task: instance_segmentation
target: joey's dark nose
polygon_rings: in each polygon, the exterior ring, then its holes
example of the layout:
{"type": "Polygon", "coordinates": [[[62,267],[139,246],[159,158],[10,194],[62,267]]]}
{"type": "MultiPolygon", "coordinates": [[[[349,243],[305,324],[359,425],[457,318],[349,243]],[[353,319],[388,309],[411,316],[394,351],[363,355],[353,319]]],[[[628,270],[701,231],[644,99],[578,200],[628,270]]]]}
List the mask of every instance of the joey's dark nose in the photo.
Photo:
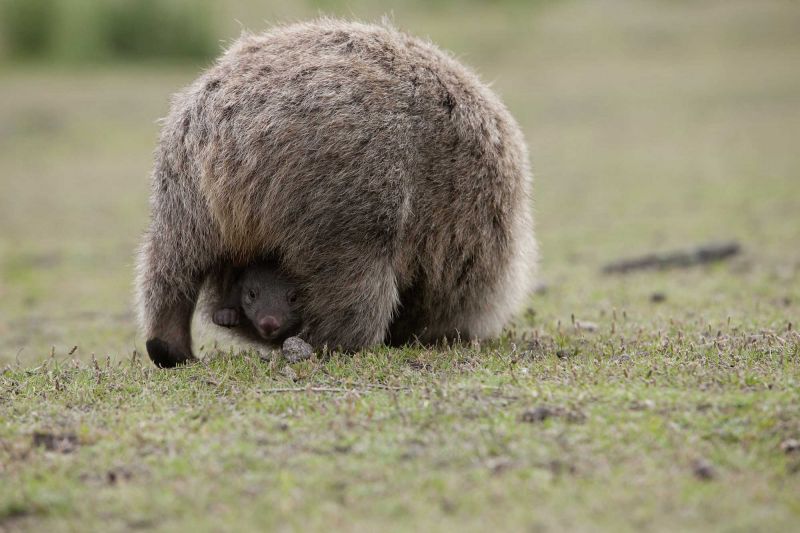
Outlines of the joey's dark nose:
{"type": "Polygon", "coordinates": [[[263,336],[269,336],[276,332],[280,328],[280,324],[278,320],[273,316],[267,316],[261,318],[258,323],[259,329],[263,336]]]}

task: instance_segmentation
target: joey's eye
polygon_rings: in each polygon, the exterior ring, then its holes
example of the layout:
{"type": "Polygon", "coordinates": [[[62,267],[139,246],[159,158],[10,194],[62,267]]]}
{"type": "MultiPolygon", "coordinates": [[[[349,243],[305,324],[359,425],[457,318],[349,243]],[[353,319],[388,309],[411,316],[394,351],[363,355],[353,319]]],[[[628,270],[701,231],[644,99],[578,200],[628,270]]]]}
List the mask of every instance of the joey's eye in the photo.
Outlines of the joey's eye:
{"type": "Polygon", "coordinates": [[[295,303],[297,299],[297,294],[295,290],[291,289],[287,291],[287,300],[291,303],[295,303]]]}
{"type": "Polygon", "coordinates": [[[255,290],[251,289],[248,294],[248,295],[251,300],[256,298],[257,295],[255,290]]]}

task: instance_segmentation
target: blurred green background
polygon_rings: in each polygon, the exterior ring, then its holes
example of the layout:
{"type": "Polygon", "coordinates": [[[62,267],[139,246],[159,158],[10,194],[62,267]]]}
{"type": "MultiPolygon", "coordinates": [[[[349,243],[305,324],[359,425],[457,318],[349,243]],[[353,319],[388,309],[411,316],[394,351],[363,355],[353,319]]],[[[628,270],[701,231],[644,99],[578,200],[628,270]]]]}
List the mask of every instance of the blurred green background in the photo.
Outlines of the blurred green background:
{"type": "Polygon", "coordinates": [[[75,62],[94,62],[124,59],[204,59],[214,53],[214,31],[210,3],[206,1],[172,0],[115,0],[98,2],[90,0],[4,0],[2,14],[6,51],[9,57],[20,60],[42,59],[75,62]]]}
{"type": "Polygon", "coordinates": [[[54,351],[61,358],[76,346],[74,357],[125,357],[144,343],[137,336],[131,301],[133,253],[147,218],[148,176],[160,118],[167,113],[170,94],[189,82],[244,29],[260,32],[274,24],[325,14],[372,21],[388,15],[402,30],[432,39],[478,71],[502,97],[526,131],[536,178],[537,229],[542,251],[542,278],[551,289],[533,302],[540,320],[568,322],[572,313],[591,319],[613,308],[637,309],[653,329],[702,310],[710,321],[732,319],[751,328],[772,327],[797,317],[800,241],[800,4],[783,0],[658,1],[456,0],[383,2],[322,0],[300,2],[151,0],[0,0],[0,311],[0,362],[35,363],[54,351]],[[601,264],[621,256],[730,238],[741,240],[746,253],[735,265],[712,276],[696,271],[619,279],[598,275],[601,264]],[[642,305],[653,290],[668,291],[668,302],[654,310],[642,305]]]}

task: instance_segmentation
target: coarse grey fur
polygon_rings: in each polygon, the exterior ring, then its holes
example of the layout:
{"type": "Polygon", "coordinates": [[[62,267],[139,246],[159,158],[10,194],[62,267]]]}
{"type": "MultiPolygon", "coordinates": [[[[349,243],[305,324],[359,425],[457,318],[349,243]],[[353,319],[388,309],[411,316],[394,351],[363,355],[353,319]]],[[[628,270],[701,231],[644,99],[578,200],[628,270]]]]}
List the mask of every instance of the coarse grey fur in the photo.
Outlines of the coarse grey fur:
{"type": "Polygon", "coordinates": [[[351,351],[386,341],[397,344],[414,339],[430,343],[446,337],[481,338],[497,335],[527,297],[536,256],[532,225],[529,170],[526,149],[520,129],[496,95],[468,69],[430,43],[384,26],[325,19],[275,28],[261,35],[244,35],[194,83],[176,95],[163,126],[152,179],[151,221],[139,253],[137,287],[140,319],[151,358],[158,366],[173,366],[193,359],[189,325],[203,281],[225,264],[244,265],[272,253],[299,284],[305,337],[316,349],[324,345],[351,351]]]}

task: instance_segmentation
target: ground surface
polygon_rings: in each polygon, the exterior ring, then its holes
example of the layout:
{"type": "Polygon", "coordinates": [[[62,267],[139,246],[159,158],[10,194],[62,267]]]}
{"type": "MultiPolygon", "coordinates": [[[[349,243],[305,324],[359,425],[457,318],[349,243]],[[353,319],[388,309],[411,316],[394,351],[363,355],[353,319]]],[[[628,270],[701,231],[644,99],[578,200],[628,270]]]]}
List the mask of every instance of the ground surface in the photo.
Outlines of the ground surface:
{"type": "Polygon", "coordinates": [[[8,365],[0,374],[0,529],[234,529],[279,526],[301,529],[449,529],[486,530],[634,529],[797,530],[800,517],[800,184],[800,10],[792,2],[573,2],[505,8],[446,3],[432,11],[409,16],[395,9],[398,24],[440,42],[491,79],[527,132],[536,174],[537,229],[542,251],[541,278],[547,289],[531,298],[531,309],[501,341],[446,350],[382,349],[347,357],[336,355],[293,365],[212,349],[212,334],[201,336],[203,363],[171,372],[155,370],[145,358],[131,309],[132,252],[146,221],[147,175],[159,117],[165,114],[170,93],[193,78],[197,70],[168,67],[62,68],[4,67],[0,74],[0,365],[8,365]],[[717,239],[738,239],[742,254],[711,266],[612,276],[599,273],[605,263],[628,255],[685,247],[717,239]]]}

